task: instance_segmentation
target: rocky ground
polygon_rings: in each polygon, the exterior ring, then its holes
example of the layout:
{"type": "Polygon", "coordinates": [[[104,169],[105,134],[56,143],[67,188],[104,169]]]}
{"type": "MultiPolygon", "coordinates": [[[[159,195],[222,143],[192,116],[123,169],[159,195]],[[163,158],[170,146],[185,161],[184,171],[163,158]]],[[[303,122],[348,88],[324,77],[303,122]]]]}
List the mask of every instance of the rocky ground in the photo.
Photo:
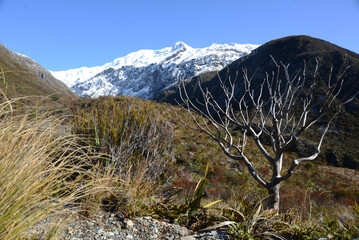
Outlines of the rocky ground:
{"type": "Polygon", "coordinates": [[[114,214],[101,211],[89,218],[84,217],[76,214],[69,218],[66,224],[61,224],[64,222],[64,218],[60,217],[53,217],[45,219],[38,223],[35,227],[30,230],[30,235],[36,236],[36,239],[45,239],[49,232],[56,229],[53,224],[57,224],[61,230],[57,232],[55,239],[61,239],[78,240],[82,239],[91,240],[123,239],[128,240],[141,240],[154,239],[173,240],[177,239],[182,240],[211,239],[230,239],[227,235],[213,230],[208,232],[199,233],[193,232],[184,227],[177,225],[159,221],[149,217],[145,217],[129,219],[118,217],[114,214]]]}

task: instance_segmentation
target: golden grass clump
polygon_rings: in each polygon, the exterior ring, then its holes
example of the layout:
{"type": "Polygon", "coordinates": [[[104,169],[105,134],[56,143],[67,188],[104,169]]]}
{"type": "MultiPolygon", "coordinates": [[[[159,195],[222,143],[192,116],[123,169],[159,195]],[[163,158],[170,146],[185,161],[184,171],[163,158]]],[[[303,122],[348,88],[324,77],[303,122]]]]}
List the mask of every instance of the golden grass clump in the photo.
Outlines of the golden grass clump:
{"type": "Polygon", "coordinates": [[[51,116],[46,112],[39,112],[37,107],[13,107],[20,106],[21,99],[10,100],[5,97],[5,101],[0,104],[0,227],[0,239],[17,239],[24,234],[28,228],[43,218],[62,211],[64,205],[74,203],[79,196],[84,194],[85,186],[80,184],[81,178],[81,168],[86,158],[77,145],[75,137],[69,134],[62,124],[62,120],[51,116]]]}

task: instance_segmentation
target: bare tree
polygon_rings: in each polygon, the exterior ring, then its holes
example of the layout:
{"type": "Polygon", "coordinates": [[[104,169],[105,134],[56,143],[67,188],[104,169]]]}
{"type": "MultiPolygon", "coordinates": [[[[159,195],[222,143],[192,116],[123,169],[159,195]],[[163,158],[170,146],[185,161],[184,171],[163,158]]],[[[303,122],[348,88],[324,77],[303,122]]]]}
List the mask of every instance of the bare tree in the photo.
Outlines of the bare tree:
{"type": "Polygon", "coordinates": [[[338,115],[342,106],[352,100],[357,94],[345,95],[340,102],[337,98],[343,89],[343,76],[350,67],[342,67],[337,75],[333,76],[333,67],[331,68],[327,82],[326,91],[318,96],[314,93],[319,81],[318,76],[319,62],[316,58],[316,66],[309,82],[306,75],[306,64],[304,61],[303,68],[290,75],[289,64],[277,63],[272,56],[276,68],[271,74],[267,74],[259,84],[254,84],[253,75],[250,79],[246,69],[242,69],[243,73],[241,81],[237,83],[239,74],[232,78],[227,76],[225,80],[220,78],[221,90],[225,96],[225,101],[221,102],[214,98],[211,92],[199,85],[203,100],[192,101],[184,85],[179,89],[182,105],[187,109],[195,124],[187,127],[204,132],[216,141],[227,157],[244,163],[253,178],[268,191],[268,207],[278,210],[280,199],[280,183],[291,177],[294,170],[300,163],[314,160],[319,155],[323,140],[333,119],[338,115]],[[285,171],[283,167],[283,154],[291,148],[305,131],[316,123],[323,122],[325,117],[325,126],[317,143],[315,151],[309,156],[292,160],[289,168],[285,171]],[[271,167],[271,177],[268,181],[256,170],[251,160],[246,157],[246,145],[248,136],[254,140],[255,144],[271,167]],[[233,129],[241,129],[241,138],[234,138],[233,129]],[[270,146],[264,146],[264,139],[270,142],[270,146]],[[272,147],[272,152],[268,151],[272,147]]]}

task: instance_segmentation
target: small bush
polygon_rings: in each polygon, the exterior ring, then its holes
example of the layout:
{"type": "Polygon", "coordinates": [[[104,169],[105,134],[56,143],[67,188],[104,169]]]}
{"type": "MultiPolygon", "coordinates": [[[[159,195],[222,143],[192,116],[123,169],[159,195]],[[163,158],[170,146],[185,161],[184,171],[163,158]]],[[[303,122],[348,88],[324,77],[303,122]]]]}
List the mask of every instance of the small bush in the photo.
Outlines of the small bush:
{"type": "Polygon", "coordinates": [[[74,133],[86,137],[85,145],[90,145],[95,151],[103,153],[103,157],[97,160],[97,167],[93,168],[95,178],[102,179],[103,191],[97,194],[97,202],[108,207],[124,211],[131,216],[145,214],[151,196],[161,192],[159,188],[163,187],[172,176],[172,149],[173,135],[172,126],[162,119],[160,114],[154,103],[148,102],[133,98],[119,97],[107,97],[80,103],[73,110],[75,117],[73,124],[74,133]]]}

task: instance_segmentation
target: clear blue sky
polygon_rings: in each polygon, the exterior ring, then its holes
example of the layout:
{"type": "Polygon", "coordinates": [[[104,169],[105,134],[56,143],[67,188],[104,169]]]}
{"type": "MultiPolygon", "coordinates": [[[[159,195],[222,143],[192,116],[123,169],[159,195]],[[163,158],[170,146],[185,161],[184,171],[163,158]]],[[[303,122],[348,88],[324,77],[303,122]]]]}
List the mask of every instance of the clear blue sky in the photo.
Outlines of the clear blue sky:
{"type": "Polygon", "coordinates": [[[95,66],[104,64],[116,58],[141,49],[157,49],[173,45],[176,41],[182,41],[193,47],[205,47],[215,43],[243,43],[262,44],[270,40],[290,35],[298,35],[303,34],[324,39],[340,46],[359,53],[359,0],[174,0],[66,0],[0,0],[0,42],[12,50],[29,56],[49,70],[63,70],[85,66],[95,66]]]}

